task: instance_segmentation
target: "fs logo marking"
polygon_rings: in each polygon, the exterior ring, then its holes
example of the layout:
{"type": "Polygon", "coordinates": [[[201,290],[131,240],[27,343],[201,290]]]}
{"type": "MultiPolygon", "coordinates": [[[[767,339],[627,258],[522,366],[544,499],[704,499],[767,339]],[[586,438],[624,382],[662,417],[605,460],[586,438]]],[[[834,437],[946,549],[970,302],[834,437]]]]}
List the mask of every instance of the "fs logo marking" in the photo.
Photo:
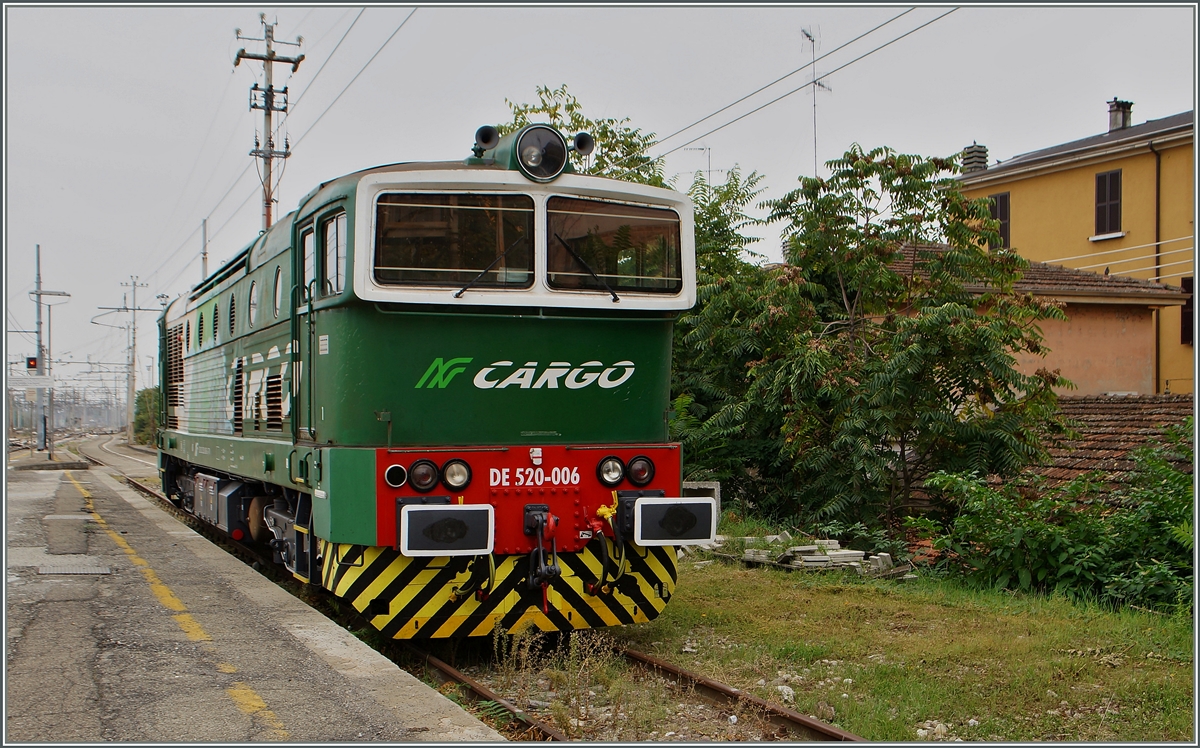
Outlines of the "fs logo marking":
{"type": "Polygon", "coordinates": [[[473,359],[469,358],[454,358],[447,360],[439,357],[435,359],[414,388],[421,388],[425,386],[429,388],[445,388],[455,376],[465,371],[466,367],[473,359]]]}

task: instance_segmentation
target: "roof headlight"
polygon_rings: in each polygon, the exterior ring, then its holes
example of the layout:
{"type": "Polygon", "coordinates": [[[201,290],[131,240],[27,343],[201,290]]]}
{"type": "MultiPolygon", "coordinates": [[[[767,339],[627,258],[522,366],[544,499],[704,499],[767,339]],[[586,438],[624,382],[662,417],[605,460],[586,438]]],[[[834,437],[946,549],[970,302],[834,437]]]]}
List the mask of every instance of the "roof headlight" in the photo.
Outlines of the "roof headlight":
{"type": "Polygon", "coordinates": [[[471,477],[471,471],[466,462],[460,459],[452,459],[444,464],[442,470],[442,482],[449,490],[456,491],[462,490],[470,483],[471,477]]]}
{"type": "Polygon", "coordinates": [[[534,125],[525,129],[518,138],[516,149],[518,165],[526,176],[537,182],[548,182],[560,175],[567,164],[568,149],[566,141],[560,133],[546,125],[534,125]]]}
{"type": "Polygon", "coordinates": [[[620,459],[614,456],[609,456],[602,459],[597,468],[597,475],[600,482],[609,487],[613,487],[620,483],[624,477],[625,469],[624,465],[620,459]]]}

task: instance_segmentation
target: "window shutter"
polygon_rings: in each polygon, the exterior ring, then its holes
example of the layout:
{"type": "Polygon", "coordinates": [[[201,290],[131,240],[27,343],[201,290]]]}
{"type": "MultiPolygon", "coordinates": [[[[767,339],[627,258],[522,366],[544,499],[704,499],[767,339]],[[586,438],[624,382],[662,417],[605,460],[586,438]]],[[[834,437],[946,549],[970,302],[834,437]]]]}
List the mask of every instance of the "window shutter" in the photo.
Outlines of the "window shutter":
{"type": "Polygon", "coordinates": [[[1095,232],[1097,236],[1121,231],[1121,170],[1096,174],[1096,221],[1095,232]]]}
{"type": "Polygon", "coordinates": [[[1001,240],[999,245],[994,245],[989,248],[994,249],[1000,247],[1007,248],[1011,246],[1010,241],[1010,193],[1006,192],[988,196],[993,202],[990,209],[992,218],[1000,221],[999,232],[1001,240]]]}
{"type": "Polygon", "coordinates": [[[1194,277],[1181,278],[1181,289],[1189,294],[1189,298],[1181,308],[1181,343],[1187,345],[1194,345],[1194,295],[1194,277]]]}

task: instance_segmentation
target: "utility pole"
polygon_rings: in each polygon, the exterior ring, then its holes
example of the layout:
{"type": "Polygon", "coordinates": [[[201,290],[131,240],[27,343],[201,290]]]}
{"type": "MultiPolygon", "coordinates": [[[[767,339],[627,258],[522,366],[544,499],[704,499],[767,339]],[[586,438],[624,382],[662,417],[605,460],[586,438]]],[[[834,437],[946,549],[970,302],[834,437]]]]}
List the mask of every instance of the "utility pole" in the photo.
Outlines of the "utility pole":
{"type": "Polygon", "coordinates": [[[239,29],[234,32],[239,40],[265,41],[266,54],[247,53],[244,48],[238,51],[234,63],[235,67],[244,59],[258,60],[263,63],[265,78],[265,89],[255,83],[250,90],[250,110],[261,109],[264,113],[263,144],[256,135],[255,147],[249,154],[263,160],[262,184],[263,188],[263,232],[272,226],[273,187],[272,182],[272,163],[274,159],[287,159],[290,155],[290,144],[286,138],[284,151],[276,151],[272,123],[273,112],[287,113],[287,87],[277,91],[273,85],[273,63],[290,63],[294,74],[304,58],[303,53],[293,58],[278,56],[274,49],[275,42],[299,47],[303,40],[298,36],[296,42],[277,41],[274,37],[275,24],[267,24],[264,13],[259,15],[264,31],[263,39],[243,37],[239,29]]]}
{"type": "MultiPolygon", "coordinates": [[[[60,291],[46,291],[42,289],[42,282],[40,268],[40,243],[35,248],[35,290],[30,295],[35,297],[36,309],[37,365],[36,372],[38,376],[46,375],[46,350],[43,345],[42,324],[42,297],[47,296],[70,297],[68,293],[60,291]]],[[[43,452],[46,448],[47,426],[47,391],[45,387],[37,387],[36,418],[36,449],[43,452]]]]}
{"type": "Polygon", "coordinates": [[[148,284],[138,282],[138,276],[130,276],[132,280],[128,283],[120,283],[124,287],[130,287],[132,291],[132,304],[127,306],[123,299],[123,306],[118,308],[108,307],[97,307],[101,309],[119,312],[130,312],[131,316],[130,327],[131,331],[129,357],[127,364],[127,401],[126,405],[127,425],[126,431],[128,444],[132,444],[134,440],[134,411],[137,361],[136,354],[136,313],[140,311],[159,311],[152,308],[138,308],[136,300],[136,292],[138,287],[147,288],[148,284]]]}

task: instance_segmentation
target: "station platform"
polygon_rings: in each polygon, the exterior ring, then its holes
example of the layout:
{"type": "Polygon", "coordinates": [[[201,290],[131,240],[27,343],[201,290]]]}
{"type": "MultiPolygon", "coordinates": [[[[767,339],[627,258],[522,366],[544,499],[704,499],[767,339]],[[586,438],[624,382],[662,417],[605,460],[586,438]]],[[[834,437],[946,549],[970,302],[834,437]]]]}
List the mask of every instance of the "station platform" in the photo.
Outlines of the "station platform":
{"type": "Polygon", "coordinates": [[[50,743],[120,741],[143,742],[482,742],[503,740],[502,736],[335,624],[113,478],[105,468],[6,471],[6,718],[3,741],[50,743]]]}

